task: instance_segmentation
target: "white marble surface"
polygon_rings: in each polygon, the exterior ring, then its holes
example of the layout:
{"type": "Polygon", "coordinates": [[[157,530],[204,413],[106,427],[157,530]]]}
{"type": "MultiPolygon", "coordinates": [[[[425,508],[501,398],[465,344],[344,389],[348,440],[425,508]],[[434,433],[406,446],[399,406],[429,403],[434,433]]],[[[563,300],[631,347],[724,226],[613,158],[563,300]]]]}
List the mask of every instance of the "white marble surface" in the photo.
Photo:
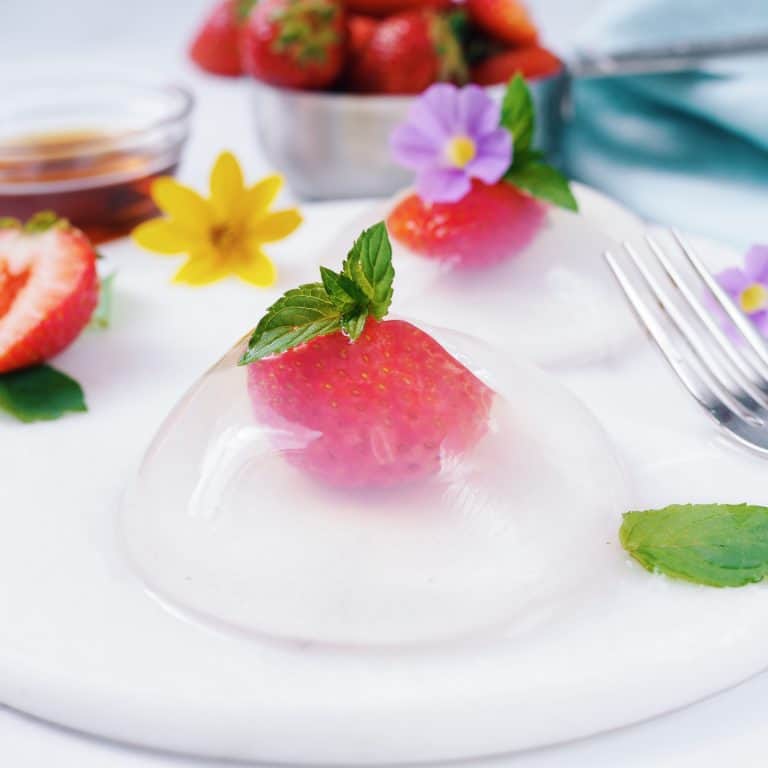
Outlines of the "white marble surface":
{"type": "MultiPolygon", "coordinates": [[[[76,71],[85,62],[92,68],[95,59],[103,69],[142,73],[171,73],[194,86],[199,100],[194,136],[182,172],[193,183],[202,179],[216,149],[230,147],[244,159],[252,175],[263,167],[249,129],[249,114],[239,86],[198,78],[180,64],[179,51],[200,7],[206,5],[206,0],[168,0],[162,3],[138,0],[129,5],[82,0],[30,4],[21,0],[4,0],[0,5],[4,20],[0,56],[0,80],[37,73],[76,71]]],[[[768,676],[763,675],[733,690],[677,713],[641,725],[567,745],[485,762],[482,768],[600,768],[604,766],[676,768],[763,764],[768,738],[763,706],[768,697],[768,676]]],[[[213,762],[184,760],[93,740],[0,708],[0,754],[12,768],[51,766],[62,768],[213,767],[213,762]]],[[[595,7],[595,3],[539,0],[541,17],[552,39],[566,47],[575,26],[595,7]]]]}

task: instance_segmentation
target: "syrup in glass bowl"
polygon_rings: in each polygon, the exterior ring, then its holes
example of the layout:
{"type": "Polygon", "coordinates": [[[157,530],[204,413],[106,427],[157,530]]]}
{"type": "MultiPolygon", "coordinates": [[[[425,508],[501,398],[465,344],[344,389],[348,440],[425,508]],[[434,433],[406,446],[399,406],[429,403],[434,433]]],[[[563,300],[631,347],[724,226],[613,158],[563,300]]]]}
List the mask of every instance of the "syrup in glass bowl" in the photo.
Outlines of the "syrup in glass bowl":
{"type": "Polygon", "coordinates": [[[172,175],[177,168],[188,133],[192,96],[181,88],[107,83],[53,84],[22,84],[12,88],[0,109],[0,216],[11,216],[24,220],[40,210],[52,210],[82,229],[97,243],[123,236],[139,223],[158,214],[149,194],[152,181],[160,175],[172,175]]]}

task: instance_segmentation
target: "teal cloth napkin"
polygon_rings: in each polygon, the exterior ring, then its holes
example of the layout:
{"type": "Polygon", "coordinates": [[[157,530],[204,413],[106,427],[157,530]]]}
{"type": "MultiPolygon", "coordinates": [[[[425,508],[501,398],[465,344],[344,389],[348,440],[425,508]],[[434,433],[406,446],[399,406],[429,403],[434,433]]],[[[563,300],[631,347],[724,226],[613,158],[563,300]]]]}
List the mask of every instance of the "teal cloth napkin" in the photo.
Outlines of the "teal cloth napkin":
{"type": "MultiPolygon", "coordinates": [[[[575,178],[602,189],[647,218],[743,246],[755,241],[768,241],[768,51],[765,56],[709,62],[694,72],[577,81],[574,85],[574,120],[566,135],[564,158],[568,172],[575,178]]],[[[692,40],[709,40],[768,31],[768,0],[637,0],[612,4],[610,12],[591,23],[581,48],[606,52],[692,40]]]]}

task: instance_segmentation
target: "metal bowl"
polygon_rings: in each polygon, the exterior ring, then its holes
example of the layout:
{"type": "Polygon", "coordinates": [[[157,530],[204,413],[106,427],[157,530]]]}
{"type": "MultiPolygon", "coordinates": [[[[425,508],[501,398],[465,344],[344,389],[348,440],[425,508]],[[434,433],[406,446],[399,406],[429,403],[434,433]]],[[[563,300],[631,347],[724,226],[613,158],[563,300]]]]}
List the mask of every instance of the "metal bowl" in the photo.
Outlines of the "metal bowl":
{"type": "MultiPolygon", "coordinates": [[[[253,80],[252,94],[257,133],[265,155],[270,164],[283,173],[293,191],[305,199],[319,199],[373,197],[389,195],[412,182],[412,173],[394,164],[389,155],[388,139],[394,127],[405,119],[414,96],[376,96],[300,91],[275,88],[253,80]]],[[[568,77],[564,74],[533,80],[529,84],[536,107],[537,119],[535,146],[546,152],[553,163],[558,161],[563,116],[568,94],[568,77]]],[[[500,100],[504,91],[503,86],[494,86],[487,89],[494,98],[500,100]]]]}

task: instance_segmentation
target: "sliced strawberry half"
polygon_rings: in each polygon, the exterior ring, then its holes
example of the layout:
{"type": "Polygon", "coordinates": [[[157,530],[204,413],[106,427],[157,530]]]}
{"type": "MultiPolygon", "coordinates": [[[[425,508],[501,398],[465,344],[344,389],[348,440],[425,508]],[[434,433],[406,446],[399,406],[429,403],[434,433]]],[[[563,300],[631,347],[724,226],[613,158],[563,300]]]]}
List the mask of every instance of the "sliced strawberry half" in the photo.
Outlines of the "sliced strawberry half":
{"type": "Polygon", "coordinates": [[[54,356],[70,345],[88,323],[98,302],[98,282],[95,263],[96,254],[86,235],[63,222],[39,218],[25,225],[0,228],[0,373],[38,364],[54,356]]]}

